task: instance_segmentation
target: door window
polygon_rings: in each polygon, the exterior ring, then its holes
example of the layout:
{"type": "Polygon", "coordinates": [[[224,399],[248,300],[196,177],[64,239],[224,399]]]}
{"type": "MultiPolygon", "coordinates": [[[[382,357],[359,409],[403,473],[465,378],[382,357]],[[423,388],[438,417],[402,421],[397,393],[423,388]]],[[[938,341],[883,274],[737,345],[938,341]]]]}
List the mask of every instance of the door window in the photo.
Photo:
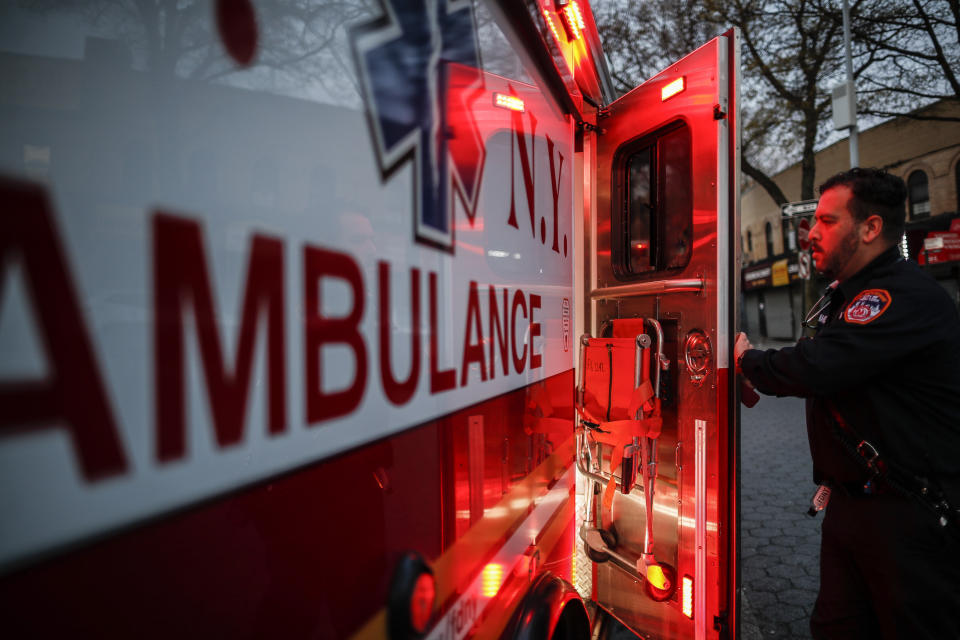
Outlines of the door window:
{"type": "Polygon", "coordinates": [[[657,132],[627,146],[614,166],[619,178],[616,182],[623,193],[613,201],[620,204],[613,213],[612,243],[614,271],[619,279],[631,279],[653,272],[682,268],[689,263],[692,247],[691,139],[689,129],[684,123],[674,123],[657,132]]]}

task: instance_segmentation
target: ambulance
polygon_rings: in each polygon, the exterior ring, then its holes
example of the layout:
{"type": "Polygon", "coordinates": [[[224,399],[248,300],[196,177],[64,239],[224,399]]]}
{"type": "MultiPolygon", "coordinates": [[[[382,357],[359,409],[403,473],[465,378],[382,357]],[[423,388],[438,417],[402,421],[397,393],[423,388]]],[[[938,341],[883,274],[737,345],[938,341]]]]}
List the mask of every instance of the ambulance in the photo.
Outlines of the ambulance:
{"type": "Polygon", "coordinates": [[[738,619],[738,395],[731,363],[739,284],[739,32],[723,33],[623,96],[614,91],[591,8],[585,0],[242,0],[153,2],[82,0],[7,4],[0,8],[0,403],[0,615],[6,637],[408,638],[583,638],[611,636],[624,626],[643,638],[734,638],[738,619]]]}

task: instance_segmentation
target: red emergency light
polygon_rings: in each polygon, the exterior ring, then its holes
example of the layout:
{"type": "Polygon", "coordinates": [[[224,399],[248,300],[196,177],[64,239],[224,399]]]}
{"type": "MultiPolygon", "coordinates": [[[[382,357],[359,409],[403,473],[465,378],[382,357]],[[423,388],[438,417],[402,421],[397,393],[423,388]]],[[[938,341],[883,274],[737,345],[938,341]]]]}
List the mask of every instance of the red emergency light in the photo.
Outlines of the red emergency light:
{"type": "Polygon", "coordinates": [[[581,38],[582,33],[586,26],[580,8],[575,0],[571,0],[565,3],[559,3],[562,7],[561,13],[566,32],[570,40],[577,40],[581,38]]]}
{"type": "Polygon", "coordinates": [[[685,77],[682,76],[662,87],[661,92],[661,98],[663,102],[685,90],[685,77]]]}
{"type": "Polygon", "coordinates": [[[433,571],[422,556],[415,552],[407,552],[398,561],[392,578],[388,600],[388,624],[390,637],[418,637],[425,632],[433,616],[436,596],[436,581],[433,571]]]}
{"type": "Polygon", "coordinates": [[[525,110],[525,103],[521,98],[507,94],[503,94],[495,91],[493,95],[494,104],[495,106],[523,113],[525,110]]]}
{"type": "Polygon", "coordinates": [[[434,575],[427,573],[423,573],[417,579],[410,600],[410,624],[417,633],[423,633],[426,629],[432,614],[436,591],[434,575]]]}

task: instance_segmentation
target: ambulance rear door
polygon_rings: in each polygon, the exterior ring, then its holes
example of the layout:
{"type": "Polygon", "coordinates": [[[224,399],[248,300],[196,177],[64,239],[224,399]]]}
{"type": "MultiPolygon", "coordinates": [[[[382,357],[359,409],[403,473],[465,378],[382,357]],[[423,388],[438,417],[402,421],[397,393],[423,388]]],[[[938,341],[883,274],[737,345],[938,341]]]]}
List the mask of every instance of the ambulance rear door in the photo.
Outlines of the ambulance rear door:
{"type": "MultiPolygon", "coordinates": [[[[739,276],[739,191],[737,81],[739,66],[739,31],[731,30],[698,49],[611,104],[599,119],[595,138],[596,172],[594,176],[596,216],[587,225],[588,276],[585,281],[589,329],[594,336],[611,335],[611,321],[620,318],[650,318],[648,334],[662,330],[661,384],[663,428],[657,439],[653,507],[653,548],[657,561],[670,568],[666,591],[651,590],[642,578],[609,561],[592,564],[592,596],[599,606],[646,638],[717,638],[734,636],[736,596],[738,414],[732,364],[739,276]]],[[[632,562],[645,548],[646,509],[643,491],[624,493],[618,489],[612,504],[613,541],[618,551],[632,562]]]]}

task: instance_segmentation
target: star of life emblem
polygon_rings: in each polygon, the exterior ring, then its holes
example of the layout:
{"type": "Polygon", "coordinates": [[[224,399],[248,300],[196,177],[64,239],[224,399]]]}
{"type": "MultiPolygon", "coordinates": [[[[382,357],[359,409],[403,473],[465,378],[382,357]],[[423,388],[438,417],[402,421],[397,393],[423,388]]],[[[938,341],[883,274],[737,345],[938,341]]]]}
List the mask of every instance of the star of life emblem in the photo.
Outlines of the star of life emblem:
{"type": "Polygon", "coordinates": [[[350,34],[376,157],[384,182],[408,163],[412,167],[415,240],[452,251],[454,238],[454,198],[458,197],[472,225],[475,214],[485,150],[470,106],[483,95],[483,81],[472,5],[469,0],[382,0],[380,17],[352,28],[350,34]]]}

